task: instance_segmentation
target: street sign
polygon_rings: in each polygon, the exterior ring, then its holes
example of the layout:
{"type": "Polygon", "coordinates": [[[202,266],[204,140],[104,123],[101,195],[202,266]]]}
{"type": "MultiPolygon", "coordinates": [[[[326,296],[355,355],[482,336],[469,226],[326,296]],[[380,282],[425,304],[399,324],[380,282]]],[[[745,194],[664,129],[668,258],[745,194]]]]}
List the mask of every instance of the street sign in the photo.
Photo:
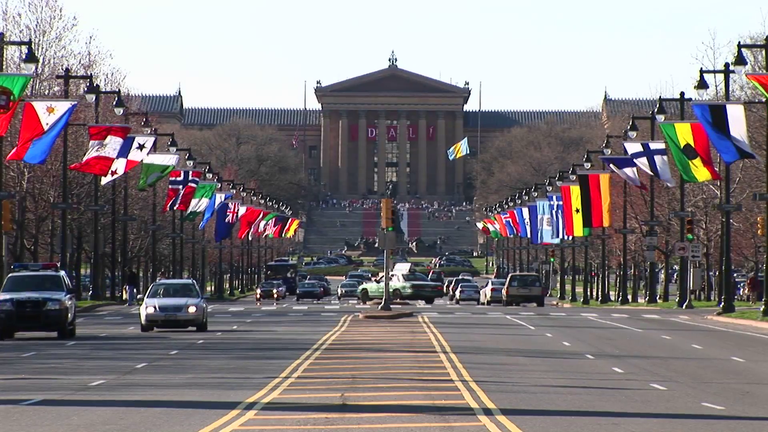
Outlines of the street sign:
{"type": "Polygon", "coordinates": [[[103,212],[107,210],[107,206],[105,205],[87,205],[83,207],[85,208],[84,209],[88,211],[99,212],[103,212]]]}
{"type": "Polygon", "coordinates": [[[649,237],[644,237],[644,244],[647,246],[651,246],[653,247],[658,246],[658,237],[654,236],[647,236],[649,237]]]}
{"type": "Polygon", "coordinates": [[[681,257],[685,257],[689,255],[689,244],[685,242],[676,242],[674,245],[674,255],[681,257]]]}
{"type": "Polygon", "coordinates": [[[380,231],[378,234],[378,240],[379,244],[378,245],[379,249],[383,249],[388,250],[395,249],[397,245],[397,237],[396,232],[392,231],[380,231]]]}
{"type": "Polygon", "coordinates": [[[628,235],[635,234],[635,230],[633,229],[619,229],[616,231],[620,234],[624,235],[628,235]]]}
{"type": "Polygon", "coordinates": [[[670,218],[690,218],[694,217],[692,211],[673,211],[675,212],[670,212],[670,218]]]}
{"type": "Polygon", "coordinates": [[[724,212],[728,211],[733,212],[737,212],[742,211],[742,205],[740,204],[718,204],[716,207],[718,211],[724,212]]]}
{"type": "Polygon", "coordinates": [[[136,216],[118,216],[117,219],[118,221],[123,222],[134,222],[138,220],[136,216]]]}
{"type": "Polygon", "coordinates": [[[701,261],[702,257],[702,244],[700,243],[690,243],[689,246],[689,253],[688,257],[690,261],[701,261]]]}
{"type": "Polygon", "coordinates": [[[762,202],[768,201],[768,193],[754,193],[753,196],[753,200],[758,201],[764,201],[762,202]]]}
{"type": "Polygon", "coordinates": [[[648,250],[644,252],[645,261],[646,260],[647,262],[651,262],[655,261],[656,255],[656,254],[655,250],[648,251],[648,250]]]}
{"type": "Polygon", "coordinates": [[[655,220],[649,220],[647,221],[641,221],[642,226],[643,225],[650,226],[659,226],[663,223],[661,221],[655,220]]]}
{"type": "Polygon", "coordinates": [[[74,208],[76,206],[72,203],[52,203],[52,209],[57,210],[70,210],[74,208]]]}
{"type": "Polygon", "coordinates": [[[14,192],[0,192],[0,201],[8,200],[12,200],[15,199],[16,195],[14,192]]]}

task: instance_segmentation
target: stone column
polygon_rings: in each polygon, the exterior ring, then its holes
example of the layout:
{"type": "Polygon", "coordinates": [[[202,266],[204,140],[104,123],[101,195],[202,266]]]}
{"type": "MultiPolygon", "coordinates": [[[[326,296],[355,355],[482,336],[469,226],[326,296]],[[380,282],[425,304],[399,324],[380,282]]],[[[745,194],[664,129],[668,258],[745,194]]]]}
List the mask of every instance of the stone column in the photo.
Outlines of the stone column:
{"type": "Polygon", "coordinates": [[[339,191],[340,195],[345,196],[349,193],[348,188],[349,166],[348,159],[349,147],[348,143],[349,129],[347,111],[342,109],[339,125],[339,156],[337,166],[338,164],[339,191]]]}
{"type": "MultiPolygon", "coordinates": [[[[464,185],[464,164],[466,156],[454,160],[455,174],[455,185],[453,185],[452,189],[456,189],[454,193],[457,195],[458,201],[463,201],[464,185]]],[[[463,112],[460,111],[455,113],[455,144],[464,138],[463,119],[463,112]]]]}
{"type": "Polygon", "coordinates": [[[386,189],[386,153],[387,139],[386,116],[386,111],[379,111],[379,115],[377,131],[377,150],[378,162],[377,167],[378,171],[377,182],[378,194],[380,195],[384,193],[386,189]]]}
{"type": "Polygon", "coordinates": [[[331,138],[332,134],[331,129],[330,112],[324,111],[321,113],[322,121],[321,138],[320,161],[321,168],[320,177],[320,181],[325,184],[324,192],[330,191],[330,163],[331,145],[332,147],[331,138]]]}
{"type": "Polygon", "coordinates": [[[447,158],[445,114],[442,110],[438,112],[437,133],[437,148],[436,152],[437,164],[437,194],[440,199],[444,199],[446,194],[446,164],[447,158]]]}
{"type": "Polygon", "coordinates": [[[427,132],[426,111],[419,111],[418,132],[418,186],[417,190],[422,199],[425,199],[428,194],[427,187],[427,172],[428,166],[427,162],[428,158],[427,149],[427,132]]]}
{"type": "Polygon", "coordinates": [[[366,111],[358,111],[358,174],[358,184],[357,190],[359,195],[363,195],[367,193],[368,176],[372,175],[367,168],[368,164],[367,147],[367,130],[366,111]]]}
{"type": "Polygon", "coordinates": [[[408,191],[409,179],[407,167],[408,158],[407,145],[408,138],[407,121],[407,111],[399,111],[398,128],[398,199],[406,200],[408,196],[408,191]]]}

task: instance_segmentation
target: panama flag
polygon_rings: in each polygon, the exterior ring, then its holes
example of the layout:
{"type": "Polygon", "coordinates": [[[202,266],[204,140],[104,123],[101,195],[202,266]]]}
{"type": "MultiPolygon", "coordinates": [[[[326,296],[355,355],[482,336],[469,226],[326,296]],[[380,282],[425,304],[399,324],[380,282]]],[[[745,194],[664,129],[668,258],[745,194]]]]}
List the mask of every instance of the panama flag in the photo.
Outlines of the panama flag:
{"type": "Polygon", "coordinates": [[[71,165],[68,169],[100,176],[107,176],[119,152],[131,129],[130,125],[89,125],[90,144],[89,148],[81,162],[71,165]]]}
{"type": "Polygon", "coordinates": [[[104,185],[121,176],[126,172],[139,165],[147,156],[155,142],[156,136],[152,135],[132,136],[127,137],[124,141],[111,167],[107,176],[102,177],[101,184],[104,185]]]}
{"type": "Polygon", "coordinates": [[[57,139],[66,126],[77,105],[77,101],[67,100],[37,100],[25,102],[20,128],[18,144],[10,153],[6,160],[19,160],[32,164],[44,164],[57,139]]]}

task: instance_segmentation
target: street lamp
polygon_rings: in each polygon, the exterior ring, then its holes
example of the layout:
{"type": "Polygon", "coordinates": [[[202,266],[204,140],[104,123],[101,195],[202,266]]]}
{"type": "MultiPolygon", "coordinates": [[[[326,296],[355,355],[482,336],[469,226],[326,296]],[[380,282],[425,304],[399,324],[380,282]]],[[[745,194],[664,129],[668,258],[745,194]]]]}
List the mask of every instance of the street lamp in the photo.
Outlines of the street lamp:
{"type": "MultiPolygon", "coordinates": [[[[631,303],[628,293],[628,268],[629,264],[628,253],[628,235],[630,231],[628,227],[628,185],[625,180],[622,184],[623,197],[622,202],[622,227],[619,231],[622,236],[622,252],[621,273],[619,285],[619,304],[624,305],[631,303]]],[[[629,135],[629,131],[625,129],[623,135],[613,135],[607,134],[602,147],[604,155],[610,155],[612,151],[611,139],[626,139],[629,135]]],[[[636,301],[636,293],[633,293],[633,300],[636,301]]]]}

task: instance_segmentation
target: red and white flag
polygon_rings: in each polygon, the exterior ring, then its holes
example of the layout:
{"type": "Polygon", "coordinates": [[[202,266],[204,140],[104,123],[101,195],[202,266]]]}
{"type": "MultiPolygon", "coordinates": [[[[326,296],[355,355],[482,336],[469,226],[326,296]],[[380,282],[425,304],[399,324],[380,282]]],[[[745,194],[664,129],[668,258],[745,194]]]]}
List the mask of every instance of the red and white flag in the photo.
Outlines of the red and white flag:
{"type": "Polygon", "coordinates": [[[240,226],[238,234],[238,239],[245,239],[249,234],[253,226],[261,220],[267,212],[263,209],[256,208],[251,206],[240,206],[240,216],[239,220],[240,226]]]}
{"type": "Polygon", "coordinates": [[[99,176],[107,176],[125,140],[130,132],[131,127],[127,125],[89,125],[90,144],[89,149],[81,162],[70,165],[69,169],[76,171],[93,174],[99,176]]]}
{"type": "Polygon", "coordinates": [[[165,204],[163,210],[165,212],[172,210],[187,211],[190,205],[196,189],[202,177],[203,171],[197,170],[173,170],[169,176],[169,187],[165,204]]]}

